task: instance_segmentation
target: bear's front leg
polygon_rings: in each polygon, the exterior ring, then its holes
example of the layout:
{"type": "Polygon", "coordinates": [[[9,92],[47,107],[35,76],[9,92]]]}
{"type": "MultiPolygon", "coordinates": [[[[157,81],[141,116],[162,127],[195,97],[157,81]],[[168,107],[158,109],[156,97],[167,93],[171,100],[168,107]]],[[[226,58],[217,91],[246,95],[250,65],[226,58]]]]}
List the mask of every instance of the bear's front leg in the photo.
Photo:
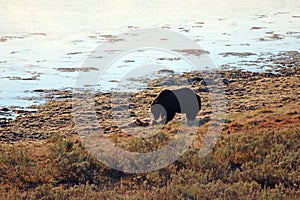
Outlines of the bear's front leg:
{"type": "Polygon", "coordinates": [[[165,124],[166,124],[174,118],[176,113],[174,112],[169,111],[168,113],[167,111],[167,115],[165,124]]]}

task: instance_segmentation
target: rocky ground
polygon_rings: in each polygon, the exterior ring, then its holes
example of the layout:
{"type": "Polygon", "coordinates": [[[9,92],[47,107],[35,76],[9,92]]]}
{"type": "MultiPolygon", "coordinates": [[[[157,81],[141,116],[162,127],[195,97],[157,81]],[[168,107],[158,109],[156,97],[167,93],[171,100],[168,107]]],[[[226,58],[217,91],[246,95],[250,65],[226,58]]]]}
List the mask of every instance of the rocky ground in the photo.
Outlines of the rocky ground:
{"type": "MultiPolygon", "coordinates": [[[[92,110],[96,116],[101,132],[107,135],[115,134],[124,135],[131,135],[126,130],[127,125],[138,118],[147,121],[151,121],[152,116],[149,110],[151,101],[163,88],[170,88],[187,86],[191,88],[202,97],[202,107],[197,119],[209,121],[213,109],[212,98],[213,93],[225,98],[219,100],[225,103],[222,109],[227,113],[224,117],[225,122],[224,131],[231,132],[239,129],[237,123],[230,121],[230,116],[248,111],[277,108],[285,108],[289,107],[295,111],[288,114],[291,120],[286,123],[292,123],[299,124],[300,116],[299,110],[300,104],[300,75],[299,64],[292,67],[284,68],[278,73],[272,73],[266,72],[262,73],[250,72],[238,70],[207,72],[194,72],[182,74],[174,74],[149,82],[147,89],[138,92],[134,94],[124,93],[98,93],[93,97],[95,104],[94,110],[92,110]]],[[[11,143],[22,140],[33,141],[46,139],[57,133],[61,135],[70,135],[77,134],[74,128],[74,113],[76,110],[72,107],[76,103],[70,91],[57,91],[54,94],[49,91],[48,96],[56,96],[56,100],[50,100],[46,104],[34,107],[39,110],[35,113],[27,112],[22,113],[14,120],[8,120],[2,119],[0,122],[0,141],[3,143],[11,143]]],[[[87,117],[92,113],[82,112],[82,118],[87,117]]],[[[2,112],[9,112],[7,108],[2,108],[2,112]]],[[[182,116],[177,115],[175,120],[180,120],[182,116]]],[[[81,110],[87,110],[83,106],[81,110]]],[[[283,123],[281,119],[277,123],[283,123]]]]}

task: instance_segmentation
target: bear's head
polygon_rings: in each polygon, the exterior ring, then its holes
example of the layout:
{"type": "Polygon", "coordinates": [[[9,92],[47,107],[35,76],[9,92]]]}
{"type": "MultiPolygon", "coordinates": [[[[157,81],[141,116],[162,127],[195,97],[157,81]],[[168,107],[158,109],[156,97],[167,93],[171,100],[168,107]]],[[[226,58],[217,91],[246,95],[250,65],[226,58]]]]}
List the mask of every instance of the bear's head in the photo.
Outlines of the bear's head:
{"type": "Polygon", "coordinates": [[[167,113],[166,112],[165,108],[160,104],[156,103],[152,103],[151,106],[151,113],[152,113],[154,117],[154,121],[155,120],[157,121],[160,117],[164,118],[161,120],[165,120],[165,119],[164,115],[165,117],[167,113]]]}

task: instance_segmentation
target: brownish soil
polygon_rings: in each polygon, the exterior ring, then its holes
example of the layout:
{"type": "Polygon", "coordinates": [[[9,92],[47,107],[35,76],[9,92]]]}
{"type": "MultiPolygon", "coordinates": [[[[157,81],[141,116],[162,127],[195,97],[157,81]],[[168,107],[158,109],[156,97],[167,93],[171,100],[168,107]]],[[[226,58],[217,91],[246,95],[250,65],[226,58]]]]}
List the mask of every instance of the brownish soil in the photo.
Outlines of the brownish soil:
{"type": "MultiPolygon", "coordinates": [[[[196,93],[200,95],[202,100],[202,107],[197,118],[206,122],[209,120],[212,110],[210,99],[210,92],[224,92],[224,97],[226,97],[226,116],[223,116],[226,123],[223,129],[225,133],[232,133],[242,131],[250,126],[257,129],[286,126],[299,126],[300,111],[300,71],[297,67],[293,67],[278,74],[246,72],[240,71],[223,71],[202,73],[196,72],[177,75],[152,81],[147,89],[134,94],[128,99],[121,97],[129,94],[123,93],[114,94],[112,93],[100,93],[94,96],[95,104],[95,111],[99,124],[100,131],[106,135],[116,134],[122,136],[126,136],[130,135],[123,130],[128,124],[138,118],[143,120],[150,121],[152,117],[149,110],[151,101],[163,88],[182,87],[181,83],[189,83],[188,87],[192,88],[196,93]],[[206,82],[212,81],[223,83],[218,86],[212,86],[208,87],[206,82]],[[127,118],[123,121],[118,121],[114,115],[118,114],[127,118]],[[111,103],[118,101],[118,103],[111,103]]],[[[0,141],[3,143],[13,143],[19,141],[30,141],[43,140],[57,134],[65,136],[78,134],[74,128],[73,111],[72,106],[75,101],[70,98],[58,100],[52,100],[44,105],[37,106],[38,112],[33,114],[25,112],[12,121],[0,121],[0,141]]],[[[65,97],[70,97],[73,95],[68,91],[60,91],[60,96],[65,97]]],[[[91,113],[82,113],[82,117],[88,116],[91,113]]],[[[181,115],[176,115],[176,120],[181,120],[181,115]]]]}

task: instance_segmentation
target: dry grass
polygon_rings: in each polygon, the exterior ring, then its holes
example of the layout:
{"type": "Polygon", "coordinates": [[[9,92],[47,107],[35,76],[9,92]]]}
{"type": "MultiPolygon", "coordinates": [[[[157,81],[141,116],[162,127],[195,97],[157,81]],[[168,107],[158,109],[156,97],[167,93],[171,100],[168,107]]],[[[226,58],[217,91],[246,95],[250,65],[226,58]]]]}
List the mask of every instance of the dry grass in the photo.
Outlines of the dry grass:
{"type": "MultiPolygon", "coordinates": [[[[228,119],[228,129],[225,129],[213,151],[205,157],[200,159],[198,153],[199,144],[195,145],[176,162],[158,171],[140,174],[127,174],[110,168],[93,158],[82,145],[79,139],[74,136],[66,138],[56,135],[42,142],[31,142],[21,141],[13,145],[1,144],[0,149],[0,196],[4,199],[219,199],[300,199],[300,188],[299,168],[300,164],[300,134],[298,105],[289,105],[282,108],[267,108],[236,115],[230,115],[228,119]],[[242,170],[234,167],[239,165],[242,170]],[[235,126],[240,129],[234,130],[235,126]],[[240,127],[235,125],[240,123],[240,127]],[[229,135],[227,130],[231,131],[229,135]]],[[[133,151],[149,151],[149,148],[161,148],[174,134],[176,124],[170,124],[158,134],[144,141],[126,138],[129,142],[119,143],[123,148],[133,151]]],[[[201,132],[205,131],[205,124],[198,132],[198,144],[201,139],[201,132]]]]}

